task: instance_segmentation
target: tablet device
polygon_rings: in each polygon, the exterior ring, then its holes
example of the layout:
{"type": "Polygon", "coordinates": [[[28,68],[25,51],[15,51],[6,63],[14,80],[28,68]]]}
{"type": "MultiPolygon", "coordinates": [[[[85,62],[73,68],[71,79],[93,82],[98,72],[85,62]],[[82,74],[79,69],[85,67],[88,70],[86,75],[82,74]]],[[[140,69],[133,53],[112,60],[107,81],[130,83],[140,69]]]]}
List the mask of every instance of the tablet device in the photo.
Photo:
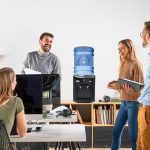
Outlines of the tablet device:
{"type": "Polygon", "coordinates": [[[122,85],[123,84],[129,84],[133,89],[137,91],[141,90],[144,86],[144,84],[131,80],[123,78],[119,78],[118,80],[118,84],[122,85]]]}

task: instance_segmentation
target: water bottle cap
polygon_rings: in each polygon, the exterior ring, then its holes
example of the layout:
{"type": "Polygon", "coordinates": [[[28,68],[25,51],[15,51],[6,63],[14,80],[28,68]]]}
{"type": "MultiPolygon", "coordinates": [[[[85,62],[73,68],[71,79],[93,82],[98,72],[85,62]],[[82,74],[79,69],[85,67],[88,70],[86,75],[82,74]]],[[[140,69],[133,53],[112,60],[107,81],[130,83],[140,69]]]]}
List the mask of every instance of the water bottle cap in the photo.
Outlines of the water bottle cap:
{"type": "Polygon", "coordinates": [[[80,47],[75,47],[74,50],[74,52],[82,52],[80,51],[87,52],[94,52],[94,49],[92,47],[86,46],[78,46],[80,47]]]}

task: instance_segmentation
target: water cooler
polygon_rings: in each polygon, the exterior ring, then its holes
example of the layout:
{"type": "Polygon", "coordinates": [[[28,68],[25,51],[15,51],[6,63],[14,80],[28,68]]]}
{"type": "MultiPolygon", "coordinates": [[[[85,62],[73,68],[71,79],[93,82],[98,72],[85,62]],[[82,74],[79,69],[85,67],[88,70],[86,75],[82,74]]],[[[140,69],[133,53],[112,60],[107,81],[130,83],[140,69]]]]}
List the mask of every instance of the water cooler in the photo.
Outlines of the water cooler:
{"type": "Polygon", "coordinates": [[[91,47],[85,46],[82,46],[74,48],[74,68],[73,85],[73,101],[80,103],[84,103],[91,102],[95,101],[95,79],[93,63],[94,49],[91,47]]]}

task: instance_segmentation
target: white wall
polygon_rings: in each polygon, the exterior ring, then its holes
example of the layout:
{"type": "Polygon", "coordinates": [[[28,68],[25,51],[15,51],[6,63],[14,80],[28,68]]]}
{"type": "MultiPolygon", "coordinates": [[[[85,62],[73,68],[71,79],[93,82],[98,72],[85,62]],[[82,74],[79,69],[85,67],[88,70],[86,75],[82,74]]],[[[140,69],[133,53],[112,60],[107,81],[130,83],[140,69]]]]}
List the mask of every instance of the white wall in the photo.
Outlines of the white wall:
{"type": "Polygon", "coordinates": [[[20,73],[22,66],[24,60],[27,52],[37,50],[39,46],[38,42],[40,34],[45,31],[53,33],[55,37],[51,51],[60,57],[62,68],[61,96],[63,100],[72,100],[73,94],[73,64],[74,66],[73,48],[77,46],[92,46],[95,50],[94,63],[96,79],[96,100],[100,99],[106,94],[114,97],[114,92],[107,89],[106,85],[110,80],[117,79],[118,55],[117,44],[121,39],[128,38],[132,39],[136,46],[138,55],[145,67],[147,60],[146,56],[148,51],[142,48],[139,33],[142,31],[143,23],[150,20],[149,16],[150,10],[149,0],[112,0],[114,1],[106,0],[6,0],[4,1],[0,0],[0,53],[6,55],[5,59],[0,61],[0,67],[9,66],[13,68],[18,73],[20,73]]]}

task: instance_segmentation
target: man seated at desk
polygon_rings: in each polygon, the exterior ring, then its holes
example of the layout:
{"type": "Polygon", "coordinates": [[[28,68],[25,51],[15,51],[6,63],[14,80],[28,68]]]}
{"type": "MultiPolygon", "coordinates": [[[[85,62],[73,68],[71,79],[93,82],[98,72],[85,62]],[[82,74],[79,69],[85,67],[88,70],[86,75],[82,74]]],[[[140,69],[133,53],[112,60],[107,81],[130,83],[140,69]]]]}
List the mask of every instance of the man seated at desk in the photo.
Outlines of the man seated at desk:
{"type": "MultiPolygon", "coordinates": [[[[41,72],[41,74],[60,74],[61,72],[61,68],[59,59],[56,55],[51,52],[50,51],[54,37],[53,34],[46,32],[45,32],[41,34],[39,41],[40,47],[38,51],[29,52],[23,64],[23,66],[22,73],[26,73],[24,71],[25,68],[31,69],[35,71],[41,72]]],[[[40,144],[35,143],[37,144],[30,144],[30,149],[37,150],[43,150],[44,145],[42,143],[40,144]]],[[[18,146],[20,145],[19,143],[18,146]]]]}

